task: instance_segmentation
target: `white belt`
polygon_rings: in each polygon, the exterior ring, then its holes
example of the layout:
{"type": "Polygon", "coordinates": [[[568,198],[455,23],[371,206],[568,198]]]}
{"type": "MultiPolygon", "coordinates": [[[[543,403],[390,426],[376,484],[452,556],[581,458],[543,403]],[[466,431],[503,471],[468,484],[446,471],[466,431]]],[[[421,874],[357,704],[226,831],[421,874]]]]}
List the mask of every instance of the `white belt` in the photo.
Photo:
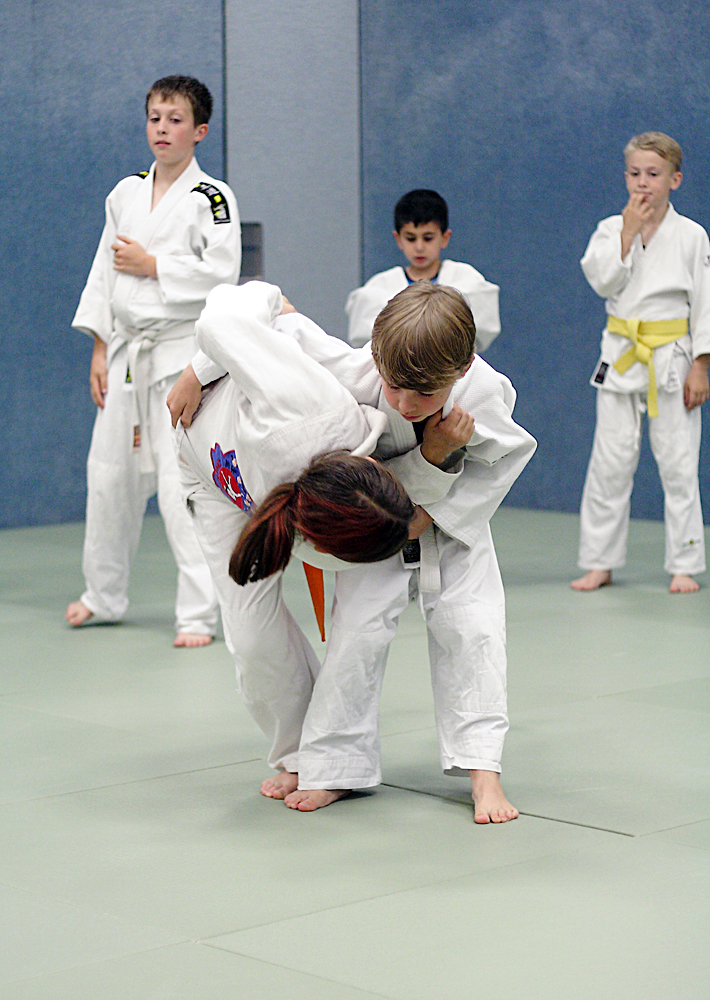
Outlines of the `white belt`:
{"type": "Polygon", "coordinates": [[[427,529],[419,538],[421,559],[420,563],[419,590],[423,593],[434,593],[441,590],[441,580],[439,555],[434,526],[430,525],[427,529]]]}
{"type": "Polygon", "coordinates": [[[132,415],[133,451],[140,451],[140,472],[151,473],[155,471],[152,450],[148,447],[142,447],[144,426],[148,415],[148,396],[149,392],[148,375],[150,351],[156,342],[150,337],[142,334],[127,341],[128,368],[132,380],[127,390],[132,392],[132,415]]]}

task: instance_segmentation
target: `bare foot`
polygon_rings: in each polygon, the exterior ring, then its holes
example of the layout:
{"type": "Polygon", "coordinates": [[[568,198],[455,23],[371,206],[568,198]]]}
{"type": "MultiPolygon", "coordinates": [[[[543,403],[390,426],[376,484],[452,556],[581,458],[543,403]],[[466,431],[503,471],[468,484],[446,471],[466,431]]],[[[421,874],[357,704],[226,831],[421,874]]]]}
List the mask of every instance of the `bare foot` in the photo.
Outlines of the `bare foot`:
{"type": "Polygon", "coordinates": [[[261,794],[267,797],[283,800],[288,794],[293,792],[297,789],[298,783],[298,774],[282,770],[276,776],[266,779],[261,786],[261,794]]]}
{"type": "Polygon", "coordinates": [[[302,811],[313,811],[327,806],[340,799],[349,795],[351,791],[350,789],[316,789],[314,790],[297,790],[290,793],[284,800],[286,805],[290,808],[302,811]]]}
{"type": "Polygon", "coordinates": [[[518,818],[519,812],[506,798],[501,785],[500,778],[497,772],[473,769],[469,771],[472,787],[472,792],[474,803],[474,822],[479,824],[496,823],[503,823],[518,818]]]}
{"type": "Polygon", "coordinates": [[[204,634],[197,634],[185,632],[179,632],[176,637],[173,643],[174,647],[178,647],[191,648],[205,646],[211,644],[213,640],[212,636],[204,634]]]}
{"type": "Polygon", "coordinates": [[[592,591],[611,584],[612,580],[611,571],[605,570],[590,570],[581,577],[571,582],[571,588],[580,591],[592,591]]]}
{"type": "Polygon", "coordinates": [[[80,599],[69,604],[65,614],[65,618],[74,628],[82,625],[91,618],[93,614],[80,599]]]}
{"type": "Polygon", "coordinates": [[[687,593],[696,592],[700,589],[699,585],[692,576],[683,574],[675,574],[672,578],[670,586],[670,593],[687,593]]]}

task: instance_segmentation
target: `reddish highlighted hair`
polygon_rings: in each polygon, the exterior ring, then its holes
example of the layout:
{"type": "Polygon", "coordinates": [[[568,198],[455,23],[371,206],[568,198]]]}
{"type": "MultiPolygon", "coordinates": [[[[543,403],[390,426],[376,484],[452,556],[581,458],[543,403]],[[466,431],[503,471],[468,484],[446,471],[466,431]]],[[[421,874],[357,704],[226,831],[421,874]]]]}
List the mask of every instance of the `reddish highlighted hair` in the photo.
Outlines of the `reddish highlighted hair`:
{"type": "Polygon", "coordinates": [[[349,562],[364,563],[380,561],[401,550],[408,538],[408,529],[414,513],[413,506],[400,482],[379,463],[345,453],[335,453],[315,458],[296,482],[283,484],[275,488],[258,507],[243,531],[231,556],[229,568],[230,576],[240,585],[264,579],[288,565],[297,532],[321,550],[349,562]]]}

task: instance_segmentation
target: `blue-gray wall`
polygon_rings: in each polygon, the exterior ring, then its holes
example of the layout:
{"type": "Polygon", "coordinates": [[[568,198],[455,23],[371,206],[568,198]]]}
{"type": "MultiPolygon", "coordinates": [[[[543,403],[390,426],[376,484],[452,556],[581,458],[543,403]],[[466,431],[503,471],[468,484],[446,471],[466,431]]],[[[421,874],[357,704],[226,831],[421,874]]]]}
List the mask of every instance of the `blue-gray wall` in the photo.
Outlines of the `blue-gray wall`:
{"type": "MultiPolygon", "coordinates": [[[[397,261],[390,234],[392,203],[414,186],[436,186],[450,201],[453,229],[451,256],[470,261],[501,286],[503,334],[486,356],[518,386],[518,417],[541,440],[538,454],[510,498],[521,506],[576,510],[592,436],[594,392],[586,382],[596,354],[604,308],[583,281],[577,262],[598,219],[623,207],[621,146],[633,132],[658,127],[678,137],[686,152],[686,178],[675,200],[677,208],[710,228],[710,54],[710,6],[686,3],[536,2],[361,0],[359,6],[361,91],[363,276],[397,261]]],[[[182,71],[203,78],[218,99],[210,136],[200,148],[201,164],[222,176],[223,9],[221,0],[207,0],[199,8],[172,0],[140,5],[133,0],[111,0],[99,7],[87,0],[8,0],[0,11],[0,65],[5,103],[0,184],[3,223],[0,250],[0,401],[5,424],[0,449],[0,527],[82,518],[85,462],[94,410],[86,386],[91,343],[69,327],[101,228],[104,196],[120,177],[148,165],[141,105],[146,88],[157,76],[182,71]]],[[[282,282],[315,317],[338,333],[345,290],[359,280],[357,2],[227,0],[230,100],[230,178],[247,214],[266,222],[267,276],[282,282]]],[[[633,510],[637,516],[661,516],[661,501],[655,468],[646,454],[639,472],[633,510]]],[[[709,497],[706,427],[702,482],[709,497]]]]}
{"type": "MultiPolygon", "coordinates": [[[[621,210],[625,202],[621,150],[632,133],[660,128],[678,139],[686,153],[685,180],[674,201],[677,209],[710,229],[710,5],[647,0],[619,4],[616,0],[512,2],[508,0],[441,0],[437,3],[363,0],[361,7],[364,276],[399,262],[391,235],[391,207],[402,193],[416,187],[434,187],[449,200],[453,233],[448,255],[472,263],[501,287],[502,334],[485,357],[510,376],[519,391],[517,417],[540,441],[538,453],[509,497],[517,506],[577,510],[593,434],[594,390],[586,384],[596,359],[604,305],[585,284],[578,262],[598,219],[621,210]]],[[[646,449],[638,474],[632,510],[635,516],[662,517],[662,496],[654,464],[646,449]]],[[[701,461],[706,513],[710,514],[707,412],[701,461]]]]}
{"type": "Polygon", "coordinates": [[[198,6],[158,0],[146,5],[132,0],[108,0],[100,5],[88,0],[8,0],[0,13],[0,64],[4,109],[0,191],[0,209],[3,222],[0,249],[0,404],[5,429],[0,440],[0,527],[83,519],[85,504],[85,462],[95,410],[88,393],[89,339],[69,327],[102,229],[104,196],[121,177],[149,166],[152,159],[146,144],[143,104],[147,88],[157,78],[174,72],[197,76],[209,86],[217,102],[210,134],[200,148],[200,163],[207,171],[223,177],[223,22],[221,0],[206,0],[198,6]]]}

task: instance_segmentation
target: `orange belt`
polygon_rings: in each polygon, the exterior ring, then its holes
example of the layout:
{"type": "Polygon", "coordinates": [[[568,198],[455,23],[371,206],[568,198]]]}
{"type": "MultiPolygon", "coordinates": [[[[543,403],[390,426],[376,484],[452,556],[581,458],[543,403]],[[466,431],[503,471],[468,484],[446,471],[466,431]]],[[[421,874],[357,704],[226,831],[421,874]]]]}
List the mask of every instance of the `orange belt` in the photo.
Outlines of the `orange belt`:
{"type": "Polygon", "coordinates": [[[325,642],[325,604],[323,571],[304,562],[303,566],[307,581],[316,618],[322,641],[325,642]]]}

